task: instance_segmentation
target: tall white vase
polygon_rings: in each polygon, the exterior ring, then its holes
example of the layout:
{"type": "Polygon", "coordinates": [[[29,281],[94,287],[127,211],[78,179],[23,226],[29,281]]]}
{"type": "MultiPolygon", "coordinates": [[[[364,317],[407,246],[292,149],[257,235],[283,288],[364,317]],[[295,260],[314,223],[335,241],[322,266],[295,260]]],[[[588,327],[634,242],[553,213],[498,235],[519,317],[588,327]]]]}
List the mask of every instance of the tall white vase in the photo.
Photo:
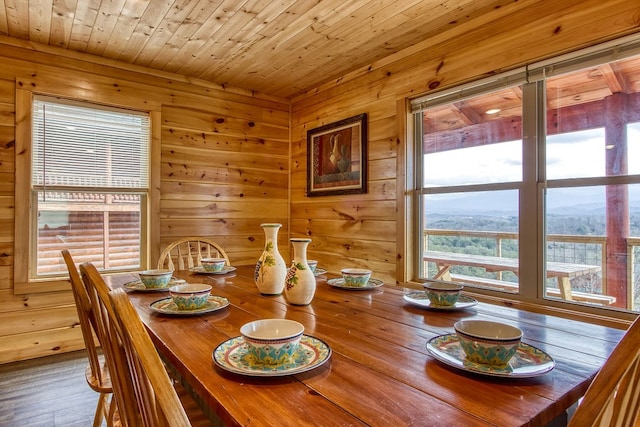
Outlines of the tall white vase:
{"type": "Polygon", "coordinates": [[[316,288],[316,280],[314,275],[307,262],[307,246],[312,240],[308,238],[291,238],[290,240],[294,248],[294,256],[292,264],[287,273],[286,279],[285,294],[287,300],[290,304],[297,305],[306,305],[310,303],[314,296],[316,288]]]}
{"type": "Polygon", "coordinates": [[[265,234],[265,247],[256,265],[254,276],[255,282],[261,294],[270,295],[280,295],[283,291],[287,270],[285,262],[278,250],[277,239],[279,229],[282,225],[278,223],[263,223],[261,225],[265,234]]]}

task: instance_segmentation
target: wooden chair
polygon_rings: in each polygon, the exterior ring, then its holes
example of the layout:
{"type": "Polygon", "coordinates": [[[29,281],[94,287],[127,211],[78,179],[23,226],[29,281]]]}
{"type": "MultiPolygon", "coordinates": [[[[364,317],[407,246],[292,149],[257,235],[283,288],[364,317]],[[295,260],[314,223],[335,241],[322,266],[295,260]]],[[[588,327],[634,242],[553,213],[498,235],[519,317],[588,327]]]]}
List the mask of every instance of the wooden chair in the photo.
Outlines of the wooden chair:
{"type": "Polygon", "coordinates": [[[640,425],[638,418],[640,411],[640,316],[633,323],[594,378],[585,395],[569,422],[568,427],[605,426],[612,426],[627,427],[640,425]]]}
{"type": "Polygon", "coordinates": [[[174,383],[168,374],[145,328],[128,298],[125,291],[121,289],[113,291],[113,297],[109,296],[110,290],[93,264],[84,262],[80,267],[83,279],[90,289],[89,292],[98,321],[99,334],[105,343],[104,350],[112,375],[113,387],[122,425],[129,427],[198,426],[212,425],[204,413],[180,385],[174,383]]]}
{"type": "Polygon", "coordinates": [[[224,258],[226,261],[226,266],[230,266],[229,258],[223,248],[217,243],[211,239],[200,237],[189,237],[174,241],[167,246],[160,254],[157,266],[158,269],[185,270],[201,265],[201,258],[224,258]]]}
{"type": "Polygon", "coordinates": [[[62,254],[68,270],[80,325],[89,361],[88,365],[85,371],[85,376],[87,383],[91,389],[99,393],[98,401],[93,423],[94,427],[101,426],[104,418],[109,426],[113,426],[116,406],[111,400],[113,391],[109,372],[104,358],[100,357],[97,350],[98,344],[95,340],[97,333],[90,300],[84,285],[69,251],[65,249],[62,254]]]}

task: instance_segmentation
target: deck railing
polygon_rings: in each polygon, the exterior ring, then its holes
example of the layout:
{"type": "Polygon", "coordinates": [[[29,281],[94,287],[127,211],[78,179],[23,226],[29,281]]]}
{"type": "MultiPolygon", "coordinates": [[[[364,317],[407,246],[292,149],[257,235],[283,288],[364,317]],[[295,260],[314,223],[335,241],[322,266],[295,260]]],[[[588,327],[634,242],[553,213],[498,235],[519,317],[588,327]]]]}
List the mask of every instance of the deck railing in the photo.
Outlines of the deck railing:
{"type": "MultiPolygon", "coordinates": [[[[606,259],[606,236],[558,235],[548,234],[546,238],[546,245],[547,261],[594,265],[600,267],[601,271],[590,276],[577,278],[571,281],[572,290],[607,295],[607,282],[606,259]]],[[[434,237],[451,238],[456,238],[459,246],[461,237],[464,241],[475,242],[474,250],[486,251],[481,255],[490,255],[499,257],[518,258],[518,233],[510,232],[434,229],[424,229],[423,234],[423,251],[434,250],[445,252],[465,253],[466,248],[458,246],[448,245],[446,241],[434,242],[434,237]]],[[[640,266],[636,266],[636,262],[640,262],[640,237],[628,237],[627,242],[628,252],[628,287],[630,294],[628,300],[628,308],[636,311],[640,310],[640,266]]],[[[510,272],[486,273],[469,268],[470,274],[497,280],[517,281],[516,277],[510,272]]],[[[424,262],[424,272],[428,276],[428,263],[424,262]]],[[[551,279],[547,286],[556,286],[551,279]]]]}

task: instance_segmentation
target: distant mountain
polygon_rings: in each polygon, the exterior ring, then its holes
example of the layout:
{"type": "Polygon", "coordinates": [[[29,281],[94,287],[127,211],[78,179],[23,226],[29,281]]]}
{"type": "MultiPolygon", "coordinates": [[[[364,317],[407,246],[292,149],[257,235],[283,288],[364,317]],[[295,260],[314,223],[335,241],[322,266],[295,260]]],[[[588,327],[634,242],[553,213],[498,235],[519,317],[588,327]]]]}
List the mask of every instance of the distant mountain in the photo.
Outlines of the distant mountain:
{"type": "MultiPolygon", "coordinates": [[[[508,216],[517,215],[517,192],[511,191],[502,191],[475,193],[458,193],[445,196],[441,195],[429,196],[427,204],[427,212],[435,214],[477,215],[490,216],[508,216]]],[[[584,188],[574,188],[569,190],[561,189],[550,189],[547,198],[547,215],[604,215],[605,210],[604,199],[604,187],[586,187],[584,188]]],[[[634,192],[630,194],[630,213],[640,213],[640,189],[636,187],[634,192]]]]}

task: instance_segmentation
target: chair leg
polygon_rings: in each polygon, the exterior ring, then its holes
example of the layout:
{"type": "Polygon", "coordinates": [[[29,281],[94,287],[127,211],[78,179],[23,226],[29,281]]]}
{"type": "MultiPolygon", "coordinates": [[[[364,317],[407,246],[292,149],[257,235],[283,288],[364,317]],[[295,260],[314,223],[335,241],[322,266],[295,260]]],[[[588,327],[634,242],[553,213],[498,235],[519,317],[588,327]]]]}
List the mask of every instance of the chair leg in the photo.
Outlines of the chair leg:
{"type": "Polygon", "coordinates": [[[107,406],[109,406],[108,400],[109,394],[105,393],[100,393],[95,414],[94,418],[93,427],[100,427],[104,418],[105,414],[107,410],[107,406]]]}
{"type": "Polygon", "coordinates": [[[115,425],[116,421],[116,414],[117,406],[114,398],[111,394],[111,398],[108,403],[108,408],[104,408],[109,410],[105,412],[108,427],[112,427],[115,425]]]}

